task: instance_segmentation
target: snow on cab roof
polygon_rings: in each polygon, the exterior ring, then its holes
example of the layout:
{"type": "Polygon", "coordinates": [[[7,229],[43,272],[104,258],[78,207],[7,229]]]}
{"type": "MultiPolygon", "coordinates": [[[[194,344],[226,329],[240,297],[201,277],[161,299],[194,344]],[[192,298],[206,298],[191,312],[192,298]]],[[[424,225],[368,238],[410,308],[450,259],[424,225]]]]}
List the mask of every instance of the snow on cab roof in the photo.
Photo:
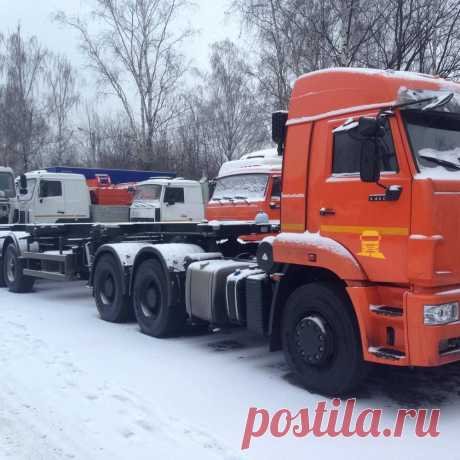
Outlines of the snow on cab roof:
{"type": "Polygon", "coordinates": [[[282,159],[278,154],[276,149],[265,149],[258,151],[249,153],[244,155],[238,160],[229,161],[223,164],[219,172],[218,178],[231,175],[253,173],[268,173],[281,171],[282,165],[282,159]]]}
{"type": "Polygon", "coordinates": [[[332,68],[323,69],[300,75],[299,80],[312,76],[331,73],[351,73],[372,76],[378,75],[390,78],[394,78],[401,79],[419,81],[426,81],[441,80],[441,78],[436,76],[415,72],[386,69],[363,68],[359,67],[334,67],[332,68]]]}
{"type": "Polygon", "coordinates": [[[354,112],[366,112],[375,111],[395,104],[403,88],[410,90],[428,90],[435,91],[446,90],[460,93],[460,85],[441,78],[423,74],[403,71],[355,68],[332,68],[312,72],[301,76],[295,83],[290,101],[288,126],[329,118],[347,117],[354,112]]]}
{"type": "Polygon", "coordinates": [[[200,184],[197,181],[180,178],[157,178],[153,177],[153,178],[137,183],[137,186],[148,185],[165,185],[178,186],[191,185],[195,186],[200,184]]]}

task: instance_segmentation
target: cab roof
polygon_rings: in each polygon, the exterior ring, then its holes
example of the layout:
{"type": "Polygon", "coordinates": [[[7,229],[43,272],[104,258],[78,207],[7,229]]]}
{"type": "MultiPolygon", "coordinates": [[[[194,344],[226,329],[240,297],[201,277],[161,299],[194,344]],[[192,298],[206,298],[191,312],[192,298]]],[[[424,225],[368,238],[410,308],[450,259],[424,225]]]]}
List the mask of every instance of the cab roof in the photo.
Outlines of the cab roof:
{"type": "Polygon", "coordinates": [[[303,75],[296,81],[292,94],[290,103],[288,125],[312,121],[355,112],[375,109],[394,104],[397,99],[399,92],[402,88],[424,90],[447,90],[460,93],[460,85],[434,76],[410,72],[373,69],[351,68],[332,68],[313,72],[303,75]]]}
{"type": "Polygon", "coordinates": [[[187,186],[202,187],[197,181],[180,178],[173,178],[175,179],[167,178],[153,178],[148,180],[140,182],[136,186],[148,185],[175,186],[179,187],[180,186],[187,186]]]}
{"type": "Polygon", "coordinates": [[[243,155],[240,159],[226,162],[222,165],[218,175],[218,178],[242,174],[259,173],[280,173],[282,166],[282,157],[278,155],[277,149],[266,149],[243,155]]]}
{"type": "Polygon", "coordinates": [[[86,182],[85,176],[81,174],[67,173],[57,173],[49,172],[45,170],[38,170],[36,171],[27,172],[25,175],[28,179],[41,178],[49,180],[76,181],[82,181],[86,182]]]}

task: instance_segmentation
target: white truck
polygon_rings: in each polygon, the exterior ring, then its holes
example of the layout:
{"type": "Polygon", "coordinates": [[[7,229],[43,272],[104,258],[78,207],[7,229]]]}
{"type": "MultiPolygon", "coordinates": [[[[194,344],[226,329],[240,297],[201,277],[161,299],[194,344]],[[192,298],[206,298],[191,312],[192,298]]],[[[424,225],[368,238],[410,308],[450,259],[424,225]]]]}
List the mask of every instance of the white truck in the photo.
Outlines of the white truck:
{"type": "Polygon", "coordinates": [[[89,190],[85,177],[79,174],[63,173],[52,173],[45,171],[33,171],[25,174],[16,179],[17,199],[13,203],[10,215],[10,223],[32,223],[36,224],[47,223],[86,222],[125,222],[129,220],[129,206],[101,206],[92,204],[89,190]]]}
{"type": "Polygon", "coordinates": [[[12,206],[12,202],[14,202],[16,195],[14,181],[14,174],[12,169],[7,167],[0,167],[0,224],[7,224],[10,220],[10,215],[12,206]]]}
{"type": "Polygon", "coordinates": [[[207,202],[204,184],[197,181],[178,178],[173,179],[167,178],[155,178],[137,184],[133,202],[130,211],[130,221],[135,222],[166,222],[189,221],[201,222],[204,218],[206,201],[207,202]]]}

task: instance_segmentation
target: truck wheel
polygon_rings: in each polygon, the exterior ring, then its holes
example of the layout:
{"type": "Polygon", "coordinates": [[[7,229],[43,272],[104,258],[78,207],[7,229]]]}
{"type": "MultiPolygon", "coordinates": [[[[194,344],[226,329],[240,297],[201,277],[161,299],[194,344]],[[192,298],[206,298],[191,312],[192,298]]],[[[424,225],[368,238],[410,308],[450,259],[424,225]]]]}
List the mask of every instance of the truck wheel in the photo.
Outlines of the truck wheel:
{"type": "Polygon", "coordinates": [[[183,328],[186,318],[185,307],[182,305],[168,306],[166,286],[167,281],[160,262],[151,259],[143,262],[138,268],[134,283],[134,293],[133,297],[134,311],[140,328],[143,333],[151,336],[160,338],[170,336],[178,332],[183,328]]]}
{"type": "Polygon", "coordinates": [[[102,256],[95,269],[94,280],[94,295],[97,308],[101,319],[109,322],[118,323],[125,322],[133,317],[132,303],[131,298],[127,295],[123,294],[122,285],[123,282],[122,275],[116,265],[114,257],[108,254],[102,256]]]}
{"type": "Polygon", "coordinates": [[[31,292],[35,282],[35,278],[23,275],[22,269],[18,259],[18,252],[16,247],[13,243],[7,247],[3,261],[3,274],[4,280],[10,292],[19,293],[24,293],[31,292]]]}
{"type": "Polygon", "coordinates": [[[316,283],[299,287],[288,299],[283,316],[282,329],[282,337],[284,353],[291,368],[309,391],[329,396],[336,396],[347,395],[356,388],[365,375],[366,366],[364,362],[359,331],[350,302],[342,288],[316,283]]]}
{"type": "Polygon", "coordinates": [[[0,259],[0,288],[4,288],[7,287],[4,275],[4,270],[3,266],[4,264],[3,259],[0,259]]]}

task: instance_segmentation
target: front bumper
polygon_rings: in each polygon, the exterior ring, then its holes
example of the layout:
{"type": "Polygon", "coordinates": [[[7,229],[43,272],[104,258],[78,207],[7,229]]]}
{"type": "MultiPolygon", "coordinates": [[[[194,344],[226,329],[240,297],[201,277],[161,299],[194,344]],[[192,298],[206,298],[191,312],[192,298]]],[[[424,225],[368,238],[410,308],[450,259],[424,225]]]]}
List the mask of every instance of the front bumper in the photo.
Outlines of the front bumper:
{"type": "Polygon", "coordinates": [[[407,341],[410,365],[417,366],[431,367],[446,364],[451,362],[460,361],[460,321],[443,325],[429,326],[424,324],[424,305],[434,305],[460,301],[460,287],[456,288],[432,293],[407,293],[405,300],[405,314],[407,341]]]}

